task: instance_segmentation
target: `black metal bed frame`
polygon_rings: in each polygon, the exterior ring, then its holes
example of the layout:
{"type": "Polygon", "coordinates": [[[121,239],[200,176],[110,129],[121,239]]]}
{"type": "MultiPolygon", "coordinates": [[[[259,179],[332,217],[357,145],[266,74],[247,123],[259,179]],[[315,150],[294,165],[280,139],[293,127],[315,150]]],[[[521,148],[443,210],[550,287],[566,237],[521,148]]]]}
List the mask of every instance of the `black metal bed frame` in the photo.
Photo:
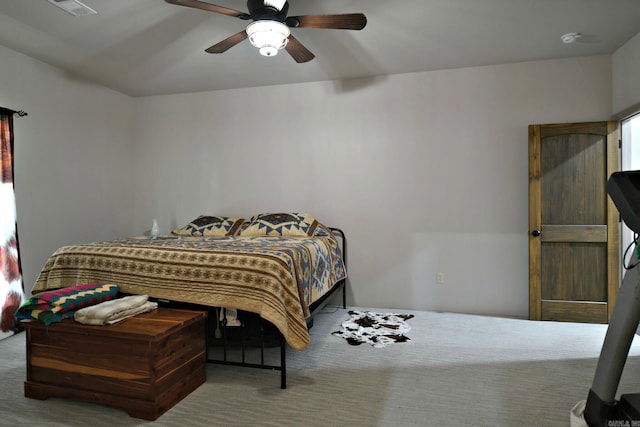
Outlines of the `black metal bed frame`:
{"type": "MultiPolygon", "coordinates": [[[[209,314],[209,319],[207,323],[206,342],[207,347],[206,358],[207,363],[247,367],[281,371],[280,377],[281,389],[286,389],[286,342],[284,336],[277,329],[273,328],[277,337],[280,354],[280,364],[265,363],[265,354],[267,347],[265,334],[266,330],[265,325],[271,323],[259,317],[260,343],[259,347],[260,355],[260,363],[247,362],[247,350],[256,350],[256,347],[246,347],[247,337],[246,329],[247,321],[247,313],[239,311],[237,316],[242,326],[227,326],[226,316],[222,319],[221,338],[217,340],[222,346],[222,359],[210,358],[210,346],[212,342],[211,319],[214,314],[217,323],[219,319],[219,311],[208,306],[209,314]],[[240,349],[240,360],[230,360],[229,354],[230,350],[230,343],[228,338],[232,332],[228,328],[232,328],[234,334],[239,335],[240,349]]],[[[313,316],[327,305],[330,299],[338,290],[342,289],[342,306],[346,309],[346,278],[336,283],[333,288],[310,306],[311,315],[307,320],[307,327],[311,328],[313,324],[313,316]]],[[[340,237],[344,265],[347,266],[346,252],[347,248],[346,236],[340,228],[329,227],[331,231],[340,237]]]]}

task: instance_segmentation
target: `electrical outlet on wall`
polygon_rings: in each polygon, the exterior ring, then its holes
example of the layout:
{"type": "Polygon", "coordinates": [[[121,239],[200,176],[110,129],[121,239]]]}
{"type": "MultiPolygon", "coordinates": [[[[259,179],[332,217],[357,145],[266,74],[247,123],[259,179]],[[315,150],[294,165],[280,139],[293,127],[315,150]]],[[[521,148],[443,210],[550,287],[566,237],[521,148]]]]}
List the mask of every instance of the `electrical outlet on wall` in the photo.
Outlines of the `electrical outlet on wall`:
{"type": "Polygon", "coordinates": [[[439,284],[444,284],[445,282],[445,274],[442,272],[437,272],[436,275],[436,283],[439,284]]]}

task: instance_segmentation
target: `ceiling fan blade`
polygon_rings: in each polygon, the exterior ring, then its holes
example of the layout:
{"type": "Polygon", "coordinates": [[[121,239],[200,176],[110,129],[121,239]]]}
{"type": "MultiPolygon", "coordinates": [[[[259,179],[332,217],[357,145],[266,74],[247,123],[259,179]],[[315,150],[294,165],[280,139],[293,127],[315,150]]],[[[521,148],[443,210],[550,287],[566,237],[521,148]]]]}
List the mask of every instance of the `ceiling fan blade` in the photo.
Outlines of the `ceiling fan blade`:
{"type": "Polygon", "coordinates": [[[208,11],[239,18],[245,20],[251,19],[249,14],[232,9],[196,0],[164,0],[168,3],[178,5],[185,6],[208,11]]]}
{"type": "Polygon", "coordinates": [[[335,29],[360,30],[364,28],[367,22],[366,16],[361,13],[353,13],[351,14],[323,15],[314,15],[294,16],[286,18],[286,23],[289,27],[296,28],[312,28],[335,29]]]}
{"type": "Polygon", "coordinates": [[[316,56],[311,52],[291,34],[288,38],[288,41],[285,47],[285,49],[297,63],[304,63],[312,60],[316,56]]]}
{"type": "Polygon", "coordinates": [[[208,53],[217,54],[222,53],[241,42],[247,38],[247,34],[245,30],[243,30],[210,47],[205,50],[208,53]]]}

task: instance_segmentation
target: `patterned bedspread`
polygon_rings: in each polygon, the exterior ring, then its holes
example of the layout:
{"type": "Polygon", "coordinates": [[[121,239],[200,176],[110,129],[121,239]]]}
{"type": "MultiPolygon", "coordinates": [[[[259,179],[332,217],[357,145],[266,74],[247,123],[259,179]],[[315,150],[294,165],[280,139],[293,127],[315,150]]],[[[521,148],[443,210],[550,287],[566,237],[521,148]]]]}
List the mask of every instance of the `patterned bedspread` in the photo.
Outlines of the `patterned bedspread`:
{"type": "Polygon", "coordinates": [[[209,306],[234,308],[256,313],[276,326],[281,332],[290,346],[295,349],[303,349],[311,342],[305,320],[310,315],[309,306],[346,276],[339,245],[334,236],[320,236],[305,238],[267,237],[206,237],[163,236],[156,238],[135,238],[61,247],[48,259],[32,290],[33,294],[48,290],[62,288],[90,282],[111,283],[119,285],[121,292],[209,306]]]}

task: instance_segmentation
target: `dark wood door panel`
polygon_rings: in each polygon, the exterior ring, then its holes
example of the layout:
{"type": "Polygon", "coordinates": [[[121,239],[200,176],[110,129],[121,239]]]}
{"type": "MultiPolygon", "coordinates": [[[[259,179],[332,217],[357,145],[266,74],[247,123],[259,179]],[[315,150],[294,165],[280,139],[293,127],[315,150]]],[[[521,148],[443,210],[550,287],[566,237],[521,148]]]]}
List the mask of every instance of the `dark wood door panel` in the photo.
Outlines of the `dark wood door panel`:
{"type": "Polygon", "coordinates": [[[541,299],[550,300],[584,301],[607,302],[607,270],[606,265],[607,261],[606,244],[590,243],[572,243],[546,243],[542,245],[541,260],[543,267],[541,271],[541,299]]]}
{"type": "Polygon", "coordinates": [[[540,238],[542,242],[607,242],[607,225],[543,225],[541,228],[541,233],[540,238]]]}
{"type": "Polygon", "coordinates": [[[565,301],[555,301],[541,300],[541,315],[542,319],[552,321],[578,322],[589,323],[608,323],[607,307],[607,303],[603,302],[587,302],[565,301]]]}
{"type": "Polygon", "coordinates": [[[542,161],[542,197],[543,201],[541,215],[542,224],[606,224],[606,182],[607,178],[606,169],[606,139],[598,135],[565,135],[544,138],[540,140],[542,161]]]}
{"type": "MultiPolygon", "coordinates": [[[[609,125],[611,122],[584,122],[580,123],[562,123],[538,125],[532,125],[535,126],[540,126],[540,138],[545,138],[551,136],[568,135],[572,136],[577,135],[591,134],[596,135],[607,136],[610,134],[609,129],[610,129],[609,125]]],[[[613,124],[617,127],[617,123],[613,122],[613,124]]]]}

